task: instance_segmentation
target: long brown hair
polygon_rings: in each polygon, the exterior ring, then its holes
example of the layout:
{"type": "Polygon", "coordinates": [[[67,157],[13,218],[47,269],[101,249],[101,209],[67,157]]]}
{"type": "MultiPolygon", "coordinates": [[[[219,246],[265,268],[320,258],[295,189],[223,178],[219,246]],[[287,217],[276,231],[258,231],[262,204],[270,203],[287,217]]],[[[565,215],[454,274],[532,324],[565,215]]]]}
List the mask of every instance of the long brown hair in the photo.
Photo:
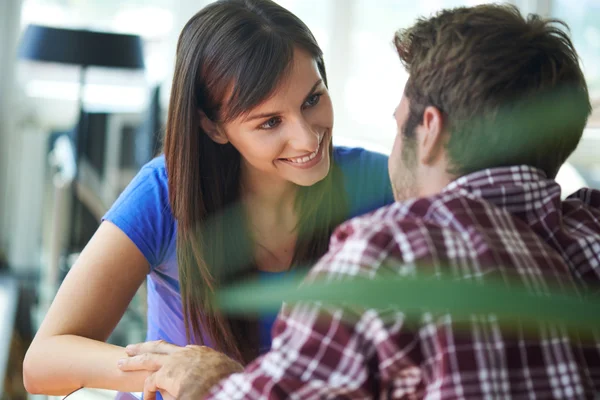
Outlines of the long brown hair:
{"type": "MultiPolygon", "coordinates": [[[[242,361],[248,361],[256,356],[258,348],[255,322],[251,318],[243,319],[226,318],[212,305],[211,298],[220,285],[247,275],[256,269],[253,260],[253,249],[240,200],[240,155],[233,146],[216,144],[202,129],[199,122],[199,110],[214,122],[226,122],[236,118],[268,98],[288,69],[296,46],[314,56],[323,80],[327,85],[325,68],[322,53],[313,35],[304,23],[287,10],[269,0],[221,0],[206,6],[187,23],[179,38],[165,137],[165,152],[170,203],[177,222],[177,254],[182,301],[188,339],[205,344],[208,340],[218,349],[242,361]]],[[[325,179],[310,187],[299,188],[296,203],[299,233],[292,265],[308,265],[326,252],[330,234],[347,214],[341,175],[334,162],[325,179]]]]}

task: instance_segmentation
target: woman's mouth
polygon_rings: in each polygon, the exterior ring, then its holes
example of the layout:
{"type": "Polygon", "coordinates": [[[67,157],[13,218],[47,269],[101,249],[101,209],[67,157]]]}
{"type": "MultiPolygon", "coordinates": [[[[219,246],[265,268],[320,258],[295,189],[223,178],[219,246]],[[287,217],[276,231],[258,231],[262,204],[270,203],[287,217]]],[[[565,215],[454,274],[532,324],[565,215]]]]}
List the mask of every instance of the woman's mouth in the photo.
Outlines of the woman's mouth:
{"type": "Polygon", "coordinates": [[[295,167],[304,168],[309,168],[317,164],[322,159],[323,155],[323,142],[326,135],[323,135],[318,145],[317,149],[313,152],[302,156],[290,158],[283,158],[279,160],[295,167]]]}

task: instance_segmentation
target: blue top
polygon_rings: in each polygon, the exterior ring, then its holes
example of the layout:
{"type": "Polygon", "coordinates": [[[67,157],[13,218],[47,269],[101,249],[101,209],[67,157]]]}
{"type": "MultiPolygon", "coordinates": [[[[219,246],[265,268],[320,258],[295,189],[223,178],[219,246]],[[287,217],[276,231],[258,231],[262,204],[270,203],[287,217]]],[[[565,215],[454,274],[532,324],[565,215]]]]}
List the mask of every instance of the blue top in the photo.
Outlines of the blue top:
{"type": "MultiPolygon", "coordinates": [[[[167,179],[164,156],[159,156],[145,165],[119,197],[103,218],[119,227],[136,245],[144,255],[150,264],[150,271],[147,278],[148,321],[147,340],[163,340],[183,347],[187,344],[178,277],[176,250],[176,224],[169,204],[167,179]]],[[[357,216],[393,202],[393,197],[387,171],[387,156],[358,148],[334,147],[333,159],[340,167],[344,176],[344,182],[351,217],[357,216]]],[[[261,320],[261,352],[270,349],[270,330],[275,316],[267,316],[261,320]]],[[[262,278],[275,279],[283,274],[261,273],[262,278]]]]}

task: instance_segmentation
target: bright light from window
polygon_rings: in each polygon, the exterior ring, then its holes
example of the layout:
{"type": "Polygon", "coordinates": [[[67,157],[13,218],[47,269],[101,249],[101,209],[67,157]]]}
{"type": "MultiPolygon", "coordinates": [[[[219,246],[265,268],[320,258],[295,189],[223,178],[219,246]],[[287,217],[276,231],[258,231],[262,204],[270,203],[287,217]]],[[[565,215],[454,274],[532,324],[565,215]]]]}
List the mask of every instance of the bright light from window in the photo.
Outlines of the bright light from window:
{"type": "Polygon", "coordinates": [[[118,12],[113,19],[111,25],[114,31],[137,34],[148,39],[167,36],[171,31],[173,27],[173,16],[171,12],[163,8],[148,6],[149,7],[129,8],[118,12]]]}

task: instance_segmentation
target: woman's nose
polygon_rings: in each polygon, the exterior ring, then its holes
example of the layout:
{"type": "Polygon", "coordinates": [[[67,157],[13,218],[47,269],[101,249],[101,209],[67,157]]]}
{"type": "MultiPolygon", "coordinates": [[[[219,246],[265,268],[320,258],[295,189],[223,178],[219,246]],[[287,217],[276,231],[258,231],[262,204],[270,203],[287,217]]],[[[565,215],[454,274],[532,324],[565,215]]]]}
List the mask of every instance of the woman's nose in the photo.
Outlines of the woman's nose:
{"type": "Polygon", "coordinates": [[[305,121],[298,121],[297,125],[293,129],[290,133],[291,133],[289,141],[293,148],[299,151],[304,151],[308,153],[313,152],[319,147],[320,136],[316,129],[311,126],[305,121]]]}

